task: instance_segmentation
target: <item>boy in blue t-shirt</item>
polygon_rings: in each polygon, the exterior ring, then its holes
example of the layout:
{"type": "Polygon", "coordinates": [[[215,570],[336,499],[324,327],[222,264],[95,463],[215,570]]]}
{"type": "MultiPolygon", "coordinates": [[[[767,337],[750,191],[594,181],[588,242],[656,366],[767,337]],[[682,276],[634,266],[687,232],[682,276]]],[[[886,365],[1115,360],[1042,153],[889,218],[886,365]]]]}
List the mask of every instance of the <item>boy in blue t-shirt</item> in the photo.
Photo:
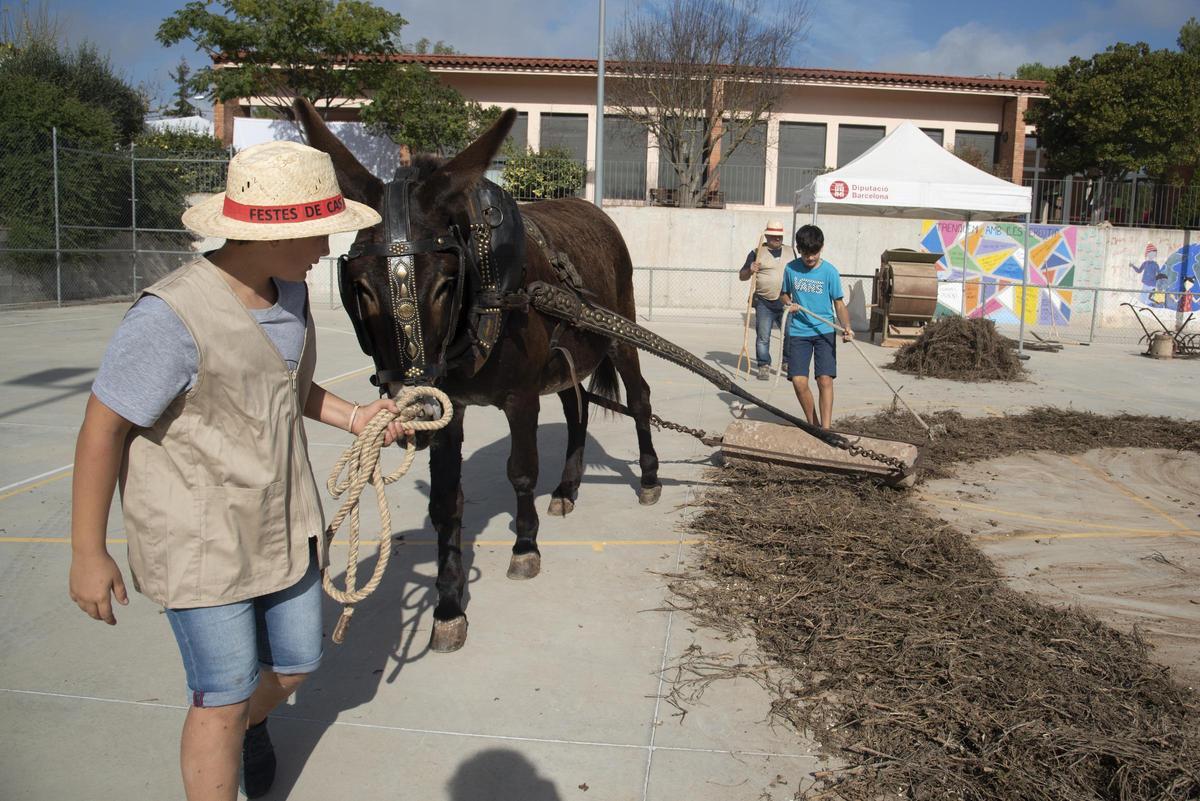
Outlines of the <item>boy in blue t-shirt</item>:
{"type": "Polygon", "coordinates": [[[788,374],[807,420],[812,424],[828,428],[832,417],[833,395],[833,380],[836,376],[836,329],[816,316],[830,320],[835,316],[844,332],[843,340],[848,341],[853,337],[847,308],[844,302],[840,275],[834,266],[821,258],[824,242],[823,232],[816,225],[805,225],[797,231],[795,239],[798,257],[787,264],[780,296],[790,313],[786,342],[788,374]],[[820,412],[817,416],[808,376],[810,361],[815,361],[814,371],[819,394],[820,412]]]}

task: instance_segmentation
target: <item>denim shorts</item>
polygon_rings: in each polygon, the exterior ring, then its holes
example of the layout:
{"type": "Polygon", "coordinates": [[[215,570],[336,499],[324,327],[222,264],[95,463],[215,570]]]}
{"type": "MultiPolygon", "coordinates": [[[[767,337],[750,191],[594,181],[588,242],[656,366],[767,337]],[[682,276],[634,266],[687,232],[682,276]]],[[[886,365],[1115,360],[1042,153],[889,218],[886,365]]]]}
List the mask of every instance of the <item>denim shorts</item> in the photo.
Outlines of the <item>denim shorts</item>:
{"type": "Polygon", "coordinates": [[[197,707],[217,707],[243,702],[251,696],[258,683],[260,665],[278,674],[305,674],[317,669],[323,653],[321,612],[322,606],[321,580],[314,551],[310,545],[310,565],[304,576],[291,587],[263,596],[220,606],[184,609],[167,609],[166,614],[178,643],[184,665],[191,704],[197,707]]]}
{"type": "Polygon", "coordinates": [[[789,336],[786,341],[786,348],[789,378],[808,377],[810,362],[813,362],[815,376],[827,376],[836,378],[836,333],[829,333],[813,336],[789,336]]]}

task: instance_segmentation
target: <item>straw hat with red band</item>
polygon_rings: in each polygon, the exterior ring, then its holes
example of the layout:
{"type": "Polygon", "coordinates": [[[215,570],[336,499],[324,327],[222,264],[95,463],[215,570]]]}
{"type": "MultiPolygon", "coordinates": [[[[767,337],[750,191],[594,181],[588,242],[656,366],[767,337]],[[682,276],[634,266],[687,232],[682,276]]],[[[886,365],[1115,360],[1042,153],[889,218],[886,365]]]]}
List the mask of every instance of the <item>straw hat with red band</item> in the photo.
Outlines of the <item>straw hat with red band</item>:
{"type": "Polygon", "coordinates": [[[275,141],[249,147],[235,155],[229,164],[226,191],[210,197],[185,211],[181,219],[187,228],[207,236],[251,241],[293,239],[353,231],[379,224],[381,216],[370,207],[343,197],[329,155],[308,146],[288,141],[275,141]]]}
{"type": "Polygon", "coordinates": [[[763,234],[766,237],[784,237],[784,228],[782,222],[772,220],[768,222],[763,234]]]}

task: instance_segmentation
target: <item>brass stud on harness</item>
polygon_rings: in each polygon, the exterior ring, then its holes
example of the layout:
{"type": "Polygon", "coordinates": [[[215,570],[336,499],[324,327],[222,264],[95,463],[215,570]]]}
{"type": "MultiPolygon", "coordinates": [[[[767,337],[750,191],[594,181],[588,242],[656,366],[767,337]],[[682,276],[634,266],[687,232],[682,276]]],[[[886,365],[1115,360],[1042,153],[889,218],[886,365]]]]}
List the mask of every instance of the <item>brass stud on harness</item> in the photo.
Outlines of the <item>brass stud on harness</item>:
{"type": "Polygon", "coordinates": [[[401,301],[396,308],[396,313],[399,320],[403,323],[411,323],[416,317],[417,310],[415,304],[411,301],[406,299],[401,301]]]}

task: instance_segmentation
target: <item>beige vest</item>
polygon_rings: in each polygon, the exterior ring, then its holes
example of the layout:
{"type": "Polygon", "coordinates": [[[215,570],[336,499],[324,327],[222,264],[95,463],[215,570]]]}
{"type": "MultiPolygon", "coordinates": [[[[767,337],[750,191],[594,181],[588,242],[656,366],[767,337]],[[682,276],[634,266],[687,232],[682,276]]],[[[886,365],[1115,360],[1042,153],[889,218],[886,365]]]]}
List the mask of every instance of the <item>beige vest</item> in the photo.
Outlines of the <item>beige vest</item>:
{"type": "Polygon", "coordinates": [[[128,540],[129,561],[135,588],[156,602],[170,608],[206,607],[236,602],[289,587],[301,578],[309,565],[309,538],[317,537],[319,565],[326,565],[323,512],[307,451],[302,412],[311,384],[315,361],[315,336],[311,313],[308,309],[305,340],[297,372],[290,372],[274,344],[236,296],[216,266],[200,258],[175,271],[144,291],[162,299],[175,311],[194,338],[199,354],[198,376],[193,388],[177,397],[150,428],[133,430],[127,442],[121,478],[121,495],[128,540]]]}
{"type": "Polygon", "coordinates": [[[794,258],[791,248],[785,245],[781,247],[779,258],[774,257],[766,245],[761,245],[756,252],[756,259],[760,265],[760,269],[755,275],[755,294],[770,302],[779,298],[786,264],[794,258]]]}

